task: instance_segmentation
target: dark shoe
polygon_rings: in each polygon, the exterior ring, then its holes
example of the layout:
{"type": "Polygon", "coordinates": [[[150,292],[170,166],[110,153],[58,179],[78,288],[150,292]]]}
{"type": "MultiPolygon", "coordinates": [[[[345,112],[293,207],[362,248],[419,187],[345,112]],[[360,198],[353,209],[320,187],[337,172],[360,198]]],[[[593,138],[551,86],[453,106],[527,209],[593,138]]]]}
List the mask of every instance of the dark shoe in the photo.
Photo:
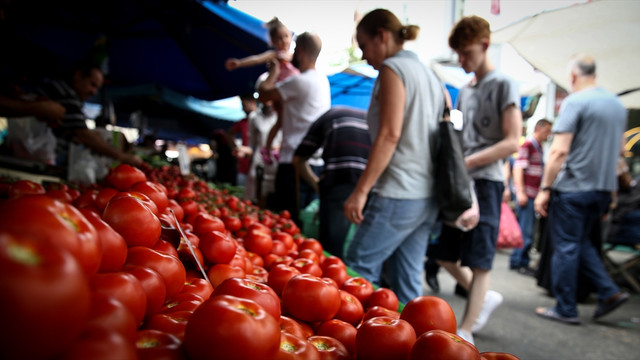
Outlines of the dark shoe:
{"type": "Polygon", "coordinates": [[[439,293],[440,289],[438,280],[436,275],[427,273],[426,276],[426,282],[430,289],[435,293],[439,293]]]}
{"type": "Polygon", "coordinates": [[[467,298],[468,294],[468,291],[458,283],[456,283],[454,294],[460,296],[464,298],[467,298]]]}
{"type": "Polygon", "coordinates": [[[621,305],[629,299],[629,294],[625,292],[620,292],[603,301],[599,302],[592,319],[597,319],[611,312],[621,305]]]}
{"type": "Polygon", "coordinates": [[[532,269],[528,267],[521,267],[518,269],[518,273],[523,275],[528,276],[535,277],[536,275],[536,270],[532,269]]]}
{"type": "Polygon", "coordinates": [[[579,325],[581,321],[579,317],[565,317],[561,315],[556,312],[555,308],[551,307],[541,307],[536,309],[536,314],[541,317],[548,319],[557,321],[573,325],[579,325]]]}

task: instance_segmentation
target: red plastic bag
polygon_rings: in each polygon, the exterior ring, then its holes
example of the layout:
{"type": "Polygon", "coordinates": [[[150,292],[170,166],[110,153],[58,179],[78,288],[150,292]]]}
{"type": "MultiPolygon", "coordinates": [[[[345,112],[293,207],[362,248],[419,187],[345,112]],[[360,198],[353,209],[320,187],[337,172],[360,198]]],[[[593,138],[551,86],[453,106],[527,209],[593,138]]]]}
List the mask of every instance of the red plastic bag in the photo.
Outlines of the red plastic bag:
{"type": "Polygon", "coordinates": [[[523,244],[523,238],[520,226],[513,211],[506,202],[502,202],[501,209],[501,213],[498,238],[497,244],[497,248],[501,249],[516,248],[522,248],[523,244]]]}

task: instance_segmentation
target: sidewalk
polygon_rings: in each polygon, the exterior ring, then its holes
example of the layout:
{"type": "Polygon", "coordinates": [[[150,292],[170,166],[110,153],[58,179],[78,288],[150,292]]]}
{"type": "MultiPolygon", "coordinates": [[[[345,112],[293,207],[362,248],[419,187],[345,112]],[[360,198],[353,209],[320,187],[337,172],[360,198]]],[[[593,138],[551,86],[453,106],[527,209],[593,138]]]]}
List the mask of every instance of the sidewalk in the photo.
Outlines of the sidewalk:
{"type": "MultiPolygon", "coordinates": [[[[534,311],[536,307],[555,305],[555,300],[547,295],[546,290],[537,286],[535,278],[522,275],[508,269],[509,250],[499,250],[495,259],[491,277],[492,289],[504,294],[504,302],[493,314],[486,326],[481,332],[474,334],[475,343],[480,351],[508,352],[517,356],[522,360],[634,360],[640,358],[640,295],[632,293],[630,300],[615,311],[596,321],[590,319],[596,306],[595,294],[591,294],[587,301],[578,306],[582,323],[578,326],[568,325],[544,319],[537,316],[534,311]]],[[[434,294],[423,280],[424,295],[436,295],[448,300],[459,320],[464,313],[465,299],[454,295],[455,280],[444,269],[440,269],[439,275],[440,293],[434,294]]]]}

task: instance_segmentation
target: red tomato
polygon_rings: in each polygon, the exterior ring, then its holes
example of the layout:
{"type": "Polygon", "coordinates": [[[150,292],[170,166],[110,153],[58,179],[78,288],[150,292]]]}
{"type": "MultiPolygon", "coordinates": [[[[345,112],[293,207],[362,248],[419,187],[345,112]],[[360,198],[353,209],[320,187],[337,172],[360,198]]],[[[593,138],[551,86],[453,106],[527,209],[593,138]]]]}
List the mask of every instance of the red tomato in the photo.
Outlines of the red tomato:
{"type": "Polygon", "coordinates": [[[128,341],[135,341],[137,334],[138,325],[132,313],[120,301],[109,295],[94,291],[91,295],[91,310],[88,321],[85,325],[85,331],[94,328],[100,328],[117,332],[124,336],[128,341]]]}
{"type": "Polygon", "coordinates": [[[100,215],[88,209],[80,209],[80,211],[91,224],[93,225],[97,232],[102,251],[102,255],[98,271],[103,272],[114,272],[120,270],[126,261],[127,250],[127,246],[124,238],[109,225],[101,219],[100,215]]]}
{"type": "Polygon", "coordinates": [[[346,267],[345,263],[342,260],[342,259],[337,256],[333,255],[330,256],[325,258],[325,259],[321,264],[323,271],[329,266],[332,265],[337,265],[341,266],[346,267]]]}
{"type": "Polygon", "coordinates": [[[320,355],[320,360],[348,360],[352,359],[352,358],[347,348],[338,340],[332,337],[315,335],[308,338],[307,341],[314,345],[318,351],[320,355]]]}
{"type": "Polygon", "coordinates": [[[338,287],[342,286],[346,280],[350,278],[350,276],[347,271],[346,266],[337,264],[333,264],[323,268],[322,276],[325,277],[330,278],[335,281],[338,287]]]}
{"type": "Polygon", "coordinates": [[[169,242],[161,239],[151,248],[163,254],[171,256],[177,259],[179,259],[179,254],[176,248],[169,242]]]}
{"type": "Polygon", "coordinates": [[[113,196],[119,192],[118,190],[112,187],[107,187],[100,190],[99,190],[95,197],[95,205],[100,211],[102,213],[106,207],[106,206],[113,196]]]}
{"type": "Polygon", "coordinates": [[[0,204],[0,229],[11,233],[22,234],[49,241],[54,243],[69,251],[77,259],[86,274],[95,273],[99,266],[101,254],[101,246],[98,242],[98,235],[92,224],[72,205],[59,201],[45,195],[30,195],[5,201],[0,204]]]}
{"type": "Polygon", "coordinates": [[[8,197],[11,199],[21,197],[27,195],[42,195],[46,193],[45,188],[40,184],[30,180],[17,180],[10,185],[8,192],[8,197]]]}
{"type": "Polygon", "coordinates": [[[299,250],[298,254],[298,258],[307,258],[314,261],[315,263],[320,264],[320,258],[315,251],[309,248],[305,248],[307,249],[303,249],[299,250]]]}
{"type": "Polygon", "coordinates": [[[401,319],[396,319],[389,317],[376,317],[363,322],[359,328],[356,337],[356,353],[359,359],[376,360],[398,360],[409,359],[412,348],[416,340],[416,335],[412,326],[407,322],[401,319]]]}
{"type": "Polygon", "coordinates": [[[56,357],[56,359],[65,360],[83,360],[88,359],[97,360],[120,359],[136,359],[137,356],[134,342],[127,339],[117,331],[104,329],[92,329],[83,333],[61,356],[56,357]]]}
{"type": "Polygon", "coordinates": [[[233,277],[244,278],[245,274],[244,268],[239,267],[226,264],[216,264],[208,270],[208,276],[214,289],[221,283],[225,280],[233,277]]]}
{"type": "Polygon", "coordinates": [[[166,298],[171,299],[179,293],[182,289],[186,280],[186,271],[183,265],[177,258],[143,246],[129,247],[126,264],[141,265],[149,267],[157,272],[163,278],[166,289],[166,298]]]}
{"type": "Polygon", "coordinates": [[[417,339],[411,351],[411,360],[455,360],[461,359],[478,360],[482,359],[476,347],[456,335],[443,330],[431,330],[420,335],[417,339]]]}
{"type": "Polygon", "coordinates": [[[311,322],[320,321],[325,321],[333,318],[340,308],[340,296],[338,288],[330,281],[307,274],[301,274],[293,277],[286,283],[282,292],[282,304],[284,312],[299,320],[311,322]]]}
{"type": "Polygon", "coordinates": [[[264,263],[264,267],[269,271],[276,265],[281,264],[290,265],[293,263],[294,259],[290,256],[287,255],[281,256],[276,255],[272,253],[270,253],[263,257],[264,263]]]}
{"type": "Polygon", "coordinates": [[[481,352],[480,355],[482,360],[519,360],[519,358],[512,354],[507,353],[495,352],[481,352]]]}
{"type": "Polygon", "coordinates": [[[367,302],[366,307],[369,308],[373,306],[382,306],[389,309],[394,311],[398,311],[399,303],[397,296],[394,291],[388,288],[378,288],[372,293],[367,302]]]}
{"type": "Polygon", "coordinates": [[[274,254],[278,256],[284,256],[288,254],[289,250],[283,242],[279,240],[273,240],[272,243],[272,248],[271,253],[266,255],[274,254]]]}
{"type": "Polygon", "coordinates": [[[165,191],[160,184],[153,182],[146,181],[135,183],[130,190],[142,193],[150,198],[154,202],[158,210],[161,214],[168,207],[169,200],[165,191]]]}
{"type": "Polygon", "coordinates": [[[271,314],[276,319],[280,319],[281,311],[280,299],[273,289],[266,285],[246,279],[236,278],[230,278],[225,280],[217,286],[215,288],[212,296],[229,295],[252,300],[263,307],[267,313],[271,314]]]}
{"type": "Polygon", "coordinates": [[[315,346],[304,338],[300,338],[292,334],[285,332],[281,332],[281,336],[279,352],[273,360],[320,360],[320,354],[315,346]]]}
{"type": "Polygon", "coordinates": [[[167,313],[157,313],[152,316],[145,322],[144,327],[146,329],[152,329],[161,331],[172,335],[183,341],[186,327],[189,320],[193,313],[193,311],[181,310],[183,311],[175,311],[167,313]]]}
{"type": "Polygon", "coordinates": [[[255,253],[261,256],[264,256],[271,252],[273,245],[273,240],[271,236],[271,230],[265,226],[260,223],[254,223],[247,229],[247,233],[244,238],[244,246],[247,250],[255,253]]]}
{"type": "Polygon", "coordinates": [[[159,212],[156,204],[146,195],[142,193],[134,191],[121,191],[114,195],[110,200],[110,202],[123,197],[132,197],[138,200],[146,206],[155,216],[159,216],[159,212]]]}
{"type": "Polygon", "coordinates": [[[344,290],[350,293],[356,297],[360,300],[362,304],[366,304],[369,297],[370,297],[374,290],[372,283],[365,279],[361,277],[352,277],[344,281],[340,289],[344,290]]]}
{"type": "Polygon", "coordinates": [[[347,349],[352,356],[355,355],[356,349],[356,339],[357,329],[353,325],[338,319],[331,319],[331,320],[321,323],[316,330],[316,335],[332,337],[340,341],[347,349]]]}
{"type": "Polygon", "coordinates": [[[278,264],[271,268],[267,280],[267,284],[280,296],[282,296],[282,292],[287,282],[292,278],[297,275],[302,274],[299,270],[291,266],[284,264],[278,264]]]}
{"type": "Polygon", "coordinates": [[[418,336],[430,330],[438,329],[452,333],[456,333],[457,326],[455,314],[452,308],[444,299],[434,296],[420,296],[409,301],[402,310],[400,318],[407,321],[412,325],[418,336]]]}
{"type": "Polygon", "coordinates": [[[317,277],[321,277],[323,275],[320,267],[317,262],[307,258],[297,258],[292,262],[291,266],[298,269],[301,273],[306,274],[310,274],[317,277]]]}
{"type": "MultiPolygon", "coordinates": [[[[184,220],[184,211],[182,207],[173,199],[169,199],[167,207],[167,210],[173,210],[173,212],[178,221],[181,222],[184,220]]],[[[170,211],[169,214],[171,214],[170,211]]],[[[173,214],[172,217],[173,219],[173,214]]]]}
{"type": "Polygon", "coordinates": [[[96,206],[95,202],[97,191],[85,191],[78,196],[73,202],[73,204],[76,208],[81,209],[86,208],[96,212],[101,213],[96,206]]]}
{"type": "Polygon", "coordinates": [[[159,220],[148,207],[138,200],[132,197],[123,197],[109,202],[106,207],[103,214],[103,220],[107,223],[123,236],[129,247],[134,246],[145,246],[152,247],[159,240],[161,232],[161,225],[159,220]]]}
{"type": "Polygon", "coordinates": [[[145,174],[141,170],[134,167],[130,165],[124,164],[120,164],[109,172],[105,178],[106,182],[110,185],[121,191],[125,191],[130,189],[135,183],[147,180],[145,174]]]}
{"type": "Polygon", "coordinates": [[[145,317],[147,319],[157,313],[162,307],[166,298],[166,288],[163,277],[157,272],[149,267],[141,265],[128,265],[123,268],[124,271],[133,275],[137,278],[145,291],[147,303],[145,317]]]}
{"type": "Polygon", "coordinates": [[[363,322],[372,318],[382,316],[391,317],[397,319],[401,318],[400,317],[400,313],[396,311],[391,310],[381,306],[374,306],[367,309],[363,317],[363,322]]]}
{"type": "Polygon", "coordinates": [[[78,262],[70,253],[47,240],[23,235],[12,235],[0,232],[0,274],[0,291],[3,300],[0,309],[0,359],[47,358],[69,346],[80,334],[89,315],[90,309],[90,290],[83,272],[78,262]]]}
{"type": "Polygon", "coordinates": [[[135,342],[138,358],[140,360],[185,360],[186,358],[182,349],[182,343],[180,339],[168,333],[152,329],[145,329],[137,331],[137,338],[135,342]]]}
{"type": "MultiPolygon", "coordinates": [[[[287,249],[291,249],[293,247],[294,241],[292,235],[289,234],[285,232],[277,230],[278,231],[273,232],[272,235],[273,240],[277,240],[282,241],[285,245],[287,249]]],[[[270,226],[265,224],[265,226],[269,227],[270,226]]]]}
{"type": "Polygon", "coordinates": [[[242,228],[242,223],[241,219],[236,216],[230,215],[226,215],[228,216],[224,216],[220,219],[224,222],[226,229],[234,233],[238,231],[242,228]]]}
{"type": "Polygon", "coordinates": [[[226,229],[225,230],[224,222],[219,218],[215,216],[205,213],[199,213],[193,221],[194,232],[197,236],[202,237],[203,235],[212,231],[218,231],[224,233],[226,229]]]}
{"type": "Polygon", "coordinates": [[[344,290],[340,290],[341,303],[340,308],[338,312],[334,317],[334,318],[342,320],[356,326],[360,323],[363,317],[364,313],[363,307],[360,301],[354,296],[344,290]]]}
{"type": "Polygon", "coordinates": [[[140,324],[145,316],[147,300],[145,291],[140,282],[134,275],[126,272],[114,272],[112,273],[102,273],[94,274],[90,279],[91,291],[98,292],[113,297],[127,307],[136,320],[136,324],[140,324]]]}
{"type": "Polygon", "coordinates": [[[199,237],[200,239],[199,248],[207,264],[228,264],[233,258],[236,253],[237,247],[236,243],[228,236],[223,232],[215,230],[202,233],[199,237]]]}
{"type": "Polygon", "coordinates": [[[299,250],[300,252],[305,249],[310,249],[314,251],[318,256],[319,257],[323,256],[323,247],[319,241],[315,239],[311,238],[306,238],[299,246],[299,250]]]}
{"type": "Polygon", "coordinates": [[[313,330],[310,326],[305,323],[299,322],[292,318],[282,315],[280,317],[280,328],[282,332],[290,333],[300,338],[306,339],[314,334],[313,330]]]}
{"type": "Polygon", "coordinates": [[[174,297],[173,299],[165,303],[159,312],[167,314],[172,312],[185,311],[194,311],[204,300],[203,298],[195,294],[191,293],[186,293],[182,292],[174,297]]]}
{"type": "Polygon", "coordinates": [[[213,292],[213,287],[210,282],[204,279],[200,278],[188,278],[184,285],[184,287],[181,292],[186,293],[194,294],[200,296],[203,300],[207,300],[213,292]]]}
{"type": "Polygon", "coordinates": [[[71,204],[72,202],[72,198],[70,193],[65,190],[59,189],[50,189],[46,191],[46,195],[60,201],[71,204]]]}
{"type": "Polygon", "coordinates": [[[188,323],[186,329],[184,343],[189,359],[193,360],[206,359],[216,359],[220,360],[233,359],[273,359],[279,351],[280,341],[280,335],[279,322],[271,316],[259,305],[251,300],[225,295],[212,297],[195,310],[188,323]]]}

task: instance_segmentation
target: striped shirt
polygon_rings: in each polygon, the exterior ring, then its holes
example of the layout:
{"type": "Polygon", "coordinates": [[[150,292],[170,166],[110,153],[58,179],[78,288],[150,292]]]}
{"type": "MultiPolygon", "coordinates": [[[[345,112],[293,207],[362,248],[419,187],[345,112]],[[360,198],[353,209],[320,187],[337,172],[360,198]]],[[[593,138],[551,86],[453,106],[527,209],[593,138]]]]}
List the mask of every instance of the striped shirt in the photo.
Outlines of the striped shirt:
{"type": "Polygon", "coordinates": [[[371,146],[371,142],[364,111],[353,108],[341,106],[334,106],[313,123],[301,143],[295,151],[295,155],[307,159],[313,155],[319,148],[323,148],[322,157],[324,161],[324,168],[320,176],[319,186],[322,192],[333,186],[344,184],[355,184],[366,166],[371,146]]]}
{"type": "Polygon", "coordinates": [[[514,167],[518,167],[523,169],[525,193],[530,198],[535,198],[538,192],[543,172],[543,155],[541,147],[534,138],[530,138],[523,143],[519,149],[517,158],[514,164],[514,167]]]}

